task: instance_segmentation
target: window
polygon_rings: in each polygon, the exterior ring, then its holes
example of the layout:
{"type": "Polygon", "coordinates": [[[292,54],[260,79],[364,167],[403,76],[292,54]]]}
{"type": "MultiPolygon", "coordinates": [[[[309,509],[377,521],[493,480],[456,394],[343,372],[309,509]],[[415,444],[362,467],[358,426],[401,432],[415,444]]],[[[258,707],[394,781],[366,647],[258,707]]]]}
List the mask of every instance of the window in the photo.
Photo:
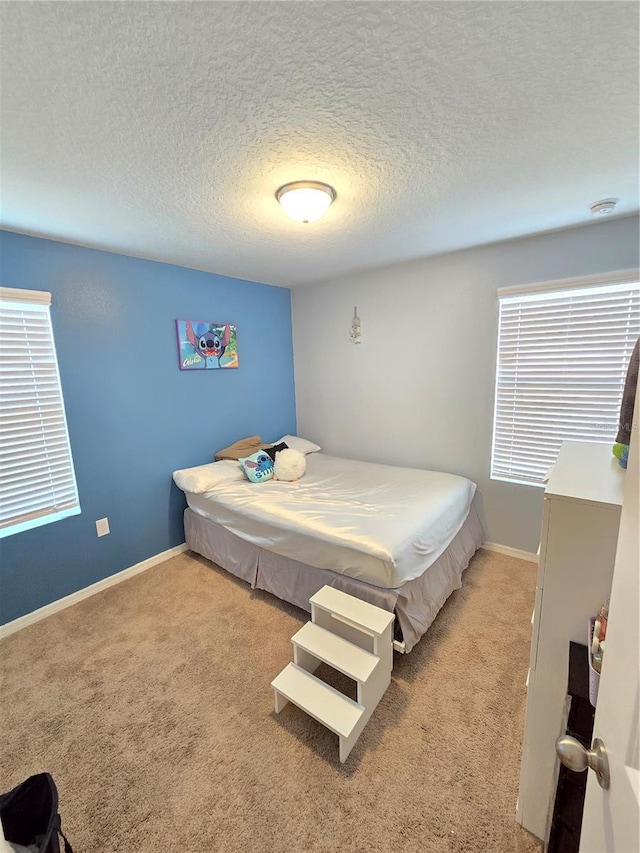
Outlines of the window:
{"type": "Polygon", "coordinates": [[[67,428],[50,315],[51,294],[44,292],[0,287],[0,538],[78,513],[80,509],[67,428]]]}
{"type": "Polygon", "coordinates": [[[523,288],[508,288],[498,291],[500,307],[494,424],[491,469],[491,478],[518,483],[541,484],[550,466],[554,463],[563,440],[579,440],[614,443],[617,432],[623,387],[632,350],[640,332],[640,287],[636,273],[561,282],[523,288]]]}

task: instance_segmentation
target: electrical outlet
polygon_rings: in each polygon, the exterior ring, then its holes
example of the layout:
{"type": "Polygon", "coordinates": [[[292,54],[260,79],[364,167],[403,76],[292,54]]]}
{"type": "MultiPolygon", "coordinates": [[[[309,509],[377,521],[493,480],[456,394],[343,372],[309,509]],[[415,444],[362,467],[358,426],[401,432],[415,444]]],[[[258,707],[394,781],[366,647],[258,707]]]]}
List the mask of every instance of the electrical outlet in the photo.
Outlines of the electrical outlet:
{"type": "Polygon", "coordinates": [[[96,521],[96,526],[97,536],[100,537],[106,535],[110,533],[108,518],[106,517],[96,521]]]}

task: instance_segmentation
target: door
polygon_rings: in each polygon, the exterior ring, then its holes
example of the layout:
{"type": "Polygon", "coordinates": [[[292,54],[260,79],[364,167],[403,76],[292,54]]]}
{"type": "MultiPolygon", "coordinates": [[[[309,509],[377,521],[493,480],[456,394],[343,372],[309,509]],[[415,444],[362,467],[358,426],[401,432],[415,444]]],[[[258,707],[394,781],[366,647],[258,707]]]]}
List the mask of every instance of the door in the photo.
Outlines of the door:
{"type": "Polygon", "coordinates": [[[604,659],[594,726],[594,738],[600,738],[607,750],[610,774],[609,790],[603,790],[598,784],[595,773],[589,772],[582,827],[580,853],[633,853],[640,851],[640,741],[639,737],[640,643],[639,614],[640,607],[639,476],[640,459],[639,436],[640,396],[635,409],[629,461],[625,482],[618,544],[613,579],[604,659]]]}

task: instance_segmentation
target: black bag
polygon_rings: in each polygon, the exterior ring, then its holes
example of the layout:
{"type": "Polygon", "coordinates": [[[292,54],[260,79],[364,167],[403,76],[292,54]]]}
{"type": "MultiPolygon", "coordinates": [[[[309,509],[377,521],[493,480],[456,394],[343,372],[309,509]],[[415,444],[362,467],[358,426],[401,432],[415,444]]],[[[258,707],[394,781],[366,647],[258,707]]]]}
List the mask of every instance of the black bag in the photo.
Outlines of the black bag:
{"type": "Polygon", "coordinates": [[[0,795],[0,812],[6,840],[25,846],[36,845],[38,853],[60,853],[58,834],[63,837],[65,853],[73,853],[71,846],[61,831],[60,817],[58,813],[58,792],[52,776],[47,772],[31,776],[8,793],[0,795]]]}

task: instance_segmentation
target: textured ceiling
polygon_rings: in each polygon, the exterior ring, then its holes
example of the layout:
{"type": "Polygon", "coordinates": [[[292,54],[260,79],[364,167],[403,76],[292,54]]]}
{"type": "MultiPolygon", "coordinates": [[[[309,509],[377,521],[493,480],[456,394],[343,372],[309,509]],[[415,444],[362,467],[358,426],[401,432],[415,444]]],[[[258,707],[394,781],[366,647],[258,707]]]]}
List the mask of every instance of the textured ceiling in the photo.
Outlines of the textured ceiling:
{"type": "Polygon", "coordinates": [[[620,214],[638,209],[638,5],[624,2],[239,2],[235,3],[6,2],[2,4],[2,221],[7,228],[280,285],[304,284],[348,271],[588,221],[588,203],[607,196],[620,196],[620,214]],[[304,226],[289,220],[273,198],[283,182],[317,178],[335,186],[339,197],[322,221],[304,226]]]}

